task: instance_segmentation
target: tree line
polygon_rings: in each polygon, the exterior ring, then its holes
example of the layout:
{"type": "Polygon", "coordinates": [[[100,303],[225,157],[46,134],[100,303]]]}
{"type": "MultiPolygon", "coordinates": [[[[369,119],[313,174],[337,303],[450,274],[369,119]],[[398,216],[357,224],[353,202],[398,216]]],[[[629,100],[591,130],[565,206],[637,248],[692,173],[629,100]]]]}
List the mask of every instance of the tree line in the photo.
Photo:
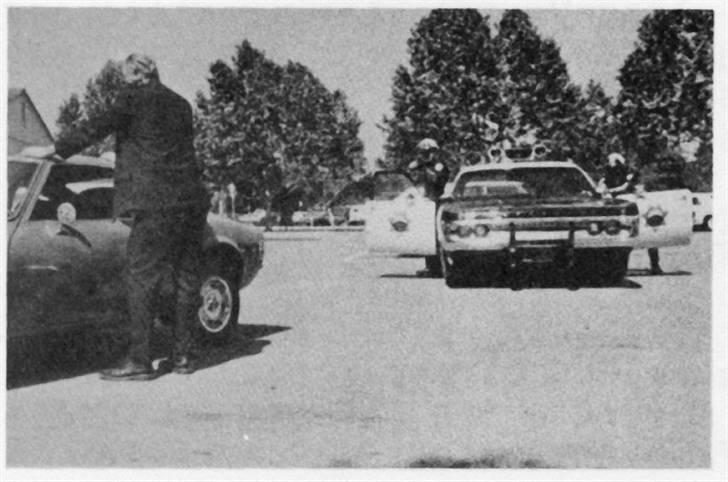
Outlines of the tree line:
{"type": "MultiPolygon", "coordinates": [[[[453,172],[460,166],[482,161],[493,143],[528,144],[544,140],[555,158],[570,158],[595,175],[609,152],[618,151],[649,176],[669,153],[677,153],[686,160],[685,179],[693,190],[712,190],[713,12],[697,10],[656,10],[641,20],[636,44],[619,71],[620,93],[612,99],[595,80],[582,87],[572,83],[556,42],[542,37],[523,10],[508,10],[493,29],[489,18],[472,9],[434,9],[412,28],[408,44],[409,64],[397,67],[392,84],[392,114],[383,118],[380,128],[386,133],[385,154],[380,167],[403,169],[417,154],[416,143],[427,137],[437,140],[453,172]]],[[[344,185],[364,172],[363,144],[359,138],[360,120],[341,90],[330,91],[305,65],[291,61],[282,66],[267,58],[264,53],[243,40],[228,63],[218,59],[208,68],[208,93],[198,92],[195,101],[195,147],[211,191],[233,183],[237,189],[239,210],[274,209],[294,201],[310,206],[326,201],[344,185]]],[[[60,137],[81,122],[90,122],[112,104],[122,82],[119,64],[110,61],[87,84],[83,94],[72,94],[61,106],[57,123],[60,137]]],[[[87,150],[90,155],[113,149],[113,137],[87,150]]]]}
{"type": "Polygon", "coordinates": [[[694,190],[712,190],[712,122],[713,12],[697,10],[657,10],[642,18],[634,51],[628,56],[619,72],[620,91],[615,99],[608,97],[601,85],[591,80],[583,89],[571,82],[559,49],[553,40],[542,38],[526,13],[520,10],[509,10],[504,13],[494,33],[487,17],[472,9],[439,9],[431,12],[415,26],[408,41],[409,65],[397,67],[392,86],[393,114],[384,118],[380,126],[387,135],[383,165],[398,168],[406,166],[417,154],[415,147],[421,139],[428,137],[437,140],[453,172],[461,165],[479,162],[485,158],[489,146],[495,143],[515,146],[543,141],[555,158],[570,158],[595,175],[609,152],[619,151],[648,177],[660,169],[661,160],[679,155],[684,159],[686,184],[694,190]]]}

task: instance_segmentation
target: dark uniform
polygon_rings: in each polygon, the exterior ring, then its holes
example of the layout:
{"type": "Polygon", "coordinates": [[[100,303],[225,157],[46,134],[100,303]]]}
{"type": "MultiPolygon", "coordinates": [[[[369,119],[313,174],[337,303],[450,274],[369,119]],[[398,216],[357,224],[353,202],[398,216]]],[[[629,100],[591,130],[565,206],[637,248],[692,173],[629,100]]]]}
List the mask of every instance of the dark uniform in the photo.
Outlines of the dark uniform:
{"type": "Polygon", "coordinates": [[[171,274],[175,281],[177,302],[176,306],[175,351],[177,355],[188,356],[192,343],[192,323],[199,305],[199,273],[209,200],[201,179],[202,171],[194,155],[192,109],[188,102],[155,79],[143,85],[130,86],[121,92],[111,109],[93,122],[88,122],[55,143],[56,153],[64,159],[112,133],[116,135],[116,154],[114,215],[130,217],[131,231],[127,246],[128,271],[127,282],[131,341],[129,360],[137,365],[150,366],[149,336],[152,322],[157,314],[154,307],[161,283],[171,274]]]}
{"type": "Polygon", "coordinates": [[[444,162],[436,160],[433,156],[429,155],[423,160],[414,161],[410,166],[411,170],[421,169],[423,180],[425,196],[433,201],[437,202],[442,195],[445,187],[449,179],[449,170],[444,162]]]}
{"type": "Polygon", "coordinates": [[[613,189],[624,184],[627,180],[628,173],[628,169],[625,165],[620,162],[616,162],[614,166],[606,165],[604,175],[604,183],[608,189],[613,189]]]}

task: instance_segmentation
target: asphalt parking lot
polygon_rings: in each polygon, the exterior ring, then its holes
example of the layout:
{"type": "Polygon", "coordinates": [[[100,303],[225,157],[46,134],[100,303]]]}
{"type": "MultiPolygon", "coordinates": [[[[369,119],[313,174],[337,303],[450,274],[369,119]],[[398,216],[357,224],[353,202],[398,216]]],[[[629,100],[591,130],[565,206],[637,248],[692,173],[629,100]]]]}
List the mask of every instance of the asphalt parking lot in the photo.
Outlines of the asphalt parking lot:
{"type": "Polygon", "coordinates": [[[451,290],[440,280],[415,276],[423,260],[374,258],[365,254],[361,233],[305,232],[269,234],[264,268],[243,294],[238,342],[209,349],[203,369],[190,376],[169,374],[151,382],[103,382],[94,371],[98,360],[79,360],[27,379],[16,380],[7,394],[7,464],[11,467],[406,467],[422,457],[475,458],[497,453],[540,461],[543,465],[570,468],[697,468],[710,466],[711,233],[695,233],[691,246],[661,250],[665,276],[649,276],[646,251],[633,252],[627,279],[619,285],[572,290],[547,280],[514,292],[504,285],[451,290]]]}

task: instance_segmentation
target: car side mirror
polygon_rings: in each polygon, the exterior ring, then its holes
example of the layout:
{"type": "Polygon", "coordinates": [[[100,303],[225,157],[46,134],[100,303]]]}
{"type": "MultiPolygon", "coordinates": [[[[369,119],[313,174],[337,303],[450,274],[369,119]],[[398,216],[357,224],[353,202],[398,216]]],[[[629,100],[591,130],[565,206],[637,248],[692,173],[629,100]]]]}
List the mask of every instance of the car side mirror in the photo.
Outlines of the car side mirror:
{"type": "Polygon", "coordinates": [[[57,218],[58,222],[62,225],[72,225],[76,222],[77,214],[76,208],[72,204],[68,202],[64,202],[59,205],[57,209],[57,218]]]}

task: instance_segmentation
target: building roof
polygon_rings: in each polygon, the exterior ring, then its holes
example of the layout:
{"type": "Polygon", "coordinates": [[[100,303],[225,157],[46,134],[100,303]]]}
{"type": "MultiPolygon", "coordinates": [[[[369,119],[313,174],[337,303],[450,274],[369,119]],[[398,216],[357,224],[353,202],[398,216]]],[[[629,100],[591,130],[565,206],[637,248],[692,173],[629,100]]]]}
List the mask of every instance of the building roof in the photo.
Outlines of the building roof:
{"type": "Polygon", "coordinates": [[[42,127],[48,137],[52,142],[54,138],[53,136],[41,115],[37,108],[35,106],[30,96],[24,88],[18,88],[8,87],[8,104],[15,99],[21,96],[24,96],[33,110],[37,115],[42,127]]]}
{"type": "Polygon", "coordinates": [[[24,88],[12,88],[12,87],[8,89],[8,101],[10,101],[20,96],[20,95],[27,94],[24,88]]]}

